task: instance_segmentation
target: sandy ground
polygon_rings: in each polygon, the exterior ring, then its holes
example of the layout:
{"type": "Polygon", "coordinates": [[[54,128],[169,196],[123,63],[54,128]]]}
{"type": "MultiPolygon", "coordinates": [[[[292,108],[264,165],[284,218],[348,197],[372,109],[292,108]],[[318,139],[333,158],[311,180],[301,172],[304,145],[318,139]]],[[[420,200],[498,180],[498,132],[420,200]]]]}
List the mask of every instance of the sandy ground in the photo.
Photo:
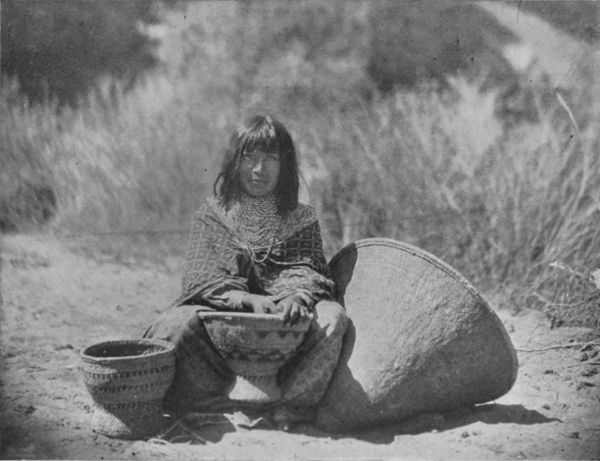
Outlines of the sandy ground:
{"type": "Polygon", "coordinates": [[[42,235],[15,235],[2,238],[1,275],[2,316],[0,332],[2,414],[1,419],[1,451],[3,459],[147,459],[151,457],[210,459],[397,459],[401,458],[454,459],[530,459],[535,458],[600,459],[600,348],[590,329],[567,327],[552,329],[541,314],[529,310],[513,315],[502,310],[499,314],[519,352],[520,367],[518,380],[510,392],[497,401],[452,414],[437,415],[414,422],[372,429],[352,434],[326,434],[306,425],[289,434],[266,429],[241,429],[223,425],[207,430],[205,445],[172,445],[165,449],[145,441],[125,441],[107,438],[92,432],[89,426],[91,400],[78,374],[79,350],[87,345],[104,339],[139,336],[147,324],[178,294],[180,260],[167,260],[159,267],[146,260],[116,262],[71,251],[61,241],[42,235]],[[596,344],[581,349],[581,345],[593,340],[596,344]]]}

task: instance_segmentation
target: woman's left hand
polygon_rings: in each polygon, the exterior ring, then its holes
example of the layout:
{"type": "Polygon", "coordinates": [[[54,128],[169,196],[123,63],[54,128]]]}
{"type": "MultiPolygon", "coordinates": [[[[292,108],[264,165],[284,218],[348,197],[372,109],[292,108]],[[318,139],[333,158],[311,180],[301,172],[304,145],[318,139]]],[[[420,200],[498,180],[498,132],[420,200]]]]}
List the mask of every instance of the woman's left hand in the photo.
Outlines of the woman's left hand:
{"type": "Polygon", "coordinates": [[[297,297],[291,296],[280,301],[277,305],[279,313],[282,317],[285,324],[294,325],[299,318],[305,318],[309,316],[309,311],[307,307],[302,304],[303,303],[296,298],[297,297]]]}

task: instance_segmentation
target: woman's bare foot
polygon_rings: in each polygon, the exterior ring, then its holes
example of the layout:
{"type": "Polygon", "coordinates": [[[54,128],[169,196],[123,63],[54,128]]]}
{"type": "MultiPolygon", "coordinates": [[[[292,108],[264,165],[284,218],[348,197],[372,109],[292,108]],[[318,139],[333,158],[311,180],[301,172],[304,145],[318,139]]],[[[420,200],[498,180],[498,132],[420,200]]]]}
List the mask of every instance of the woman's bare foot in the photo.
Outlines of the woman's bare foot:
{"type": "Polygon", "coordinates": [[[314,407],[302,407],[283,404],[279,404],[274,407],[271,413],[271,418],[277,430],[289,431],[296,425],[300,423],[310,423],[314,421],[316,417],[316,411],[314,407]]]}

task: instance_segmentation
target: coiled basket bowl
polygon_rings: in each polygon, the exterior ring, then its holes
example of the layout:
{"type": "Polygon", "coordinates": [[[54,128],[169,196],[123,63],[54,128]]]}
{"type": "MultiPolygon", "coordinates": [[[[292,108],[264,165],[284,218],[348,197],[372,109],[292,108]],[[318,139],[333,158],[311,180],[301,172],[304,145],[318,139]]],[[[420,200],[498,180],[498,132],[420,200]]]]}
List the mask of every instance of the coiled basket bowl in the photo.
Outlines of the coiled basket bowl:
{"type": "Polygon", "coordinates": [[[86,387],[94,402],[91,418],[91,426],[94,431],[112,437],[134,439],[152,435],[159,431],[162,425],[162,401],[166,392],[173,382],[175,367],[174,345],[166,341],[154,339],[127,339],[101,342],[84,348],[80,354],[82,363],[80,369],[86,387]]]}
{"type": "Polygon", "coordinates": [[[228,395],[231,400],[260,403],[278,401],[281,397],[281,391],[277,383],[277,374],[282,365],[287,361],[302,342],[310,326],[311,318],[301,318],[293,325],[285,324],[280,316],[272,314],[217,312],[198,312],[199,315],[214,346],[235,374],[236,378],[234,385],[228,395]]]}

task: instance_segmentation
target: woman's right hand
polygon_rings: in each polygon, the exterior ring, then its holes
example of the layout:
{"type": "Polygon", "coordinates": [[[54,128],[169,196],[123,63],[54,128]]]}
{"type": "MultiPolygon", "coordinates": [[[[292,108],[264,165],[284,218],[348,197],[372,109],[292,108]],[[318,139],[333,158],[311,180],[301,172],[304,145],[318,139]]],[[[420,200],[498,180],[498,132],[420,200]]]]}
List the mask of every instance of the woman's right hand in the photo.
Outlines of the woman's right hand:
{"type": "Polygon", "coordinates": [[[258,313],[277,313],[277,307],[274,302],[267,297],[266,296],[248,293],[245,293],[242,298],[242,302],[245,307],[249,307],[253,312],[258,313]]]}

